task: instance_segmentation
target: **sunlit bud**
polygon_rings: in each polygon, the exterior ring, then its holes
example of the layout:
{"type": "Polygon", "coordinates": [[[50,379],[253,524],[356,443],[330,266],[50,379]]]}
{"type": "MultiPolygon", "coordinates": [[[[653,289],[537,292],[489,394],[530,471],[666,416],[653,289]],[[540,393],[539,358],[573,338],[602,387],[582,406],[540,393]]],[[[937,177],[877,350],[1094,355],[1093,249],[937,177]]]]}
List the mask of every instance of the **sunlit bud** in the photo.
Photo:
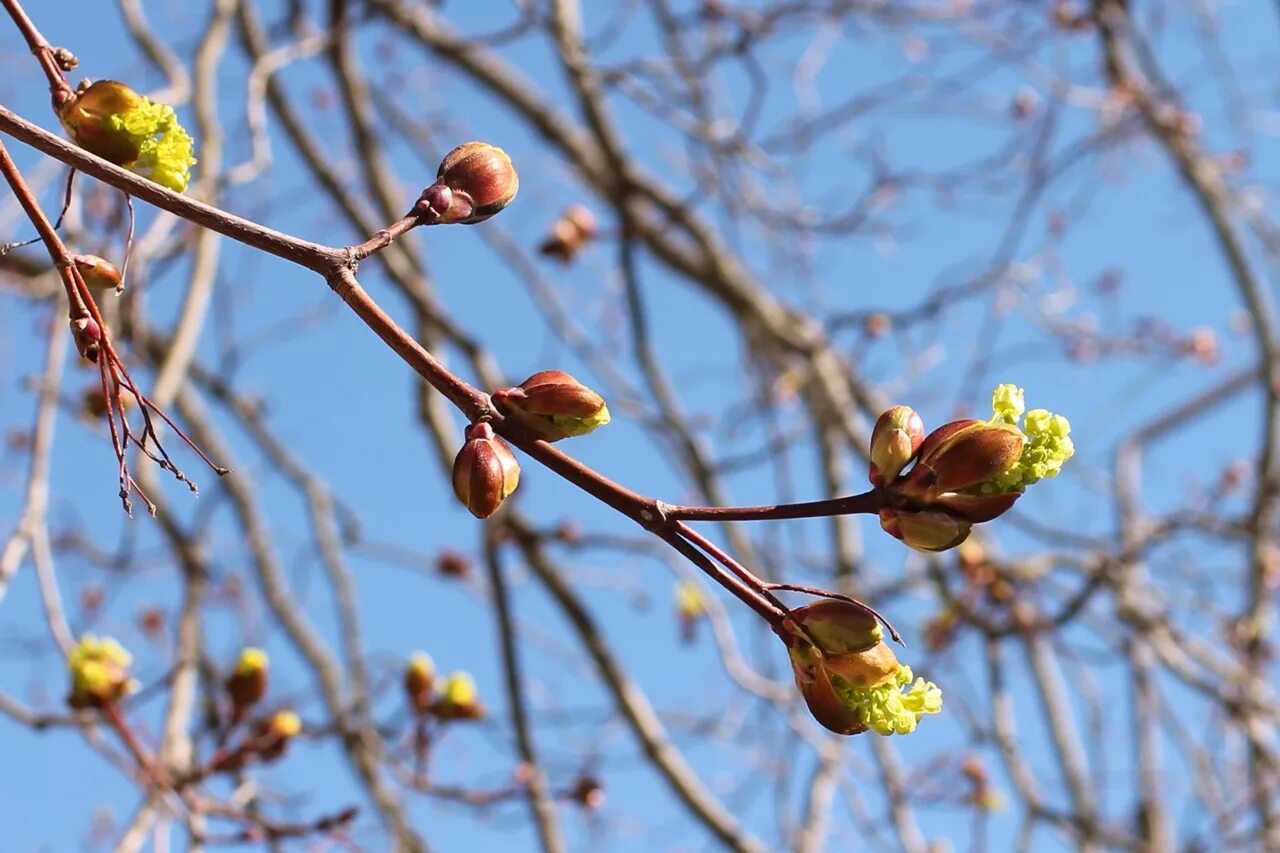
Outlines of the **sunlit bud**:
{"type": "Polygon", "coordinates": [[[924,429],[922,420],[914,410],[907,406],[900,405],[889,409],[879,416],[873,429],[870,445],[870,462],[869,479],[874,486],[881,487],[893,481],[914,456],[924,440],[924,429]]]}
{"type": "Polygon", "coordinates": [[[120,271],[110,262],[98,256],[89,254],[76,254],[72,259],[85,284],[91,289],[96,290],[121,289],[122,279],[120,271]]]}
{"type": "Polygon", "coordinates": [[[549,370],[536,373],[518,386],[501,390],[492,395],[493,402],[502,413],[521,424],[538,438],[550,442],[589,433],[610,422],[610,414],[602,397],[563,371],[549,370]]]}
{"type": "Polygon", "coordinates": [[[970,522],[941,511],[926,510],[917,512],[905,510],[882,509],[879,514],[881,528],[913,549],[930,552],[943,551],[958,545],[966,539],[971,529],[970,522]]]}
{"type": "Polygon", "coordinates": [[[990,481],[1016,464],[1020,458],[1026,438],[1020,430],[1012,424],[973,420],[961,420],[944,425],[927,436],[919,448],[916,464],[906,476],[900,488],[901,493],[916,501],[927,503],[943,493],[960,491],[990,481]]]}
{"type": "Polygon", "coordinates": [[[483,142],[468,142],[450,151],[440,165],[436,183],[425,190],[416,207],[418,213],[427,224],[474,224],[493,216],[507,206],[517,194],[519,185],[518,175],[509,157],[502,149],[483,142]]]}
{"type": "Polygon", "coordinates": [[[70,320],[71,331],[79,353],[88,361],[96,363],[100,353],[102,335],[100,326],[92,317],[84,316],[70,320]]]}
{"type": "Polygon", "coordinates": [[[497,511],[503,502],[517,488],[520,472],[519,465],[508,447],[494,432],[491,425],[486,422],[479,422],[468,427],[465,434],[466,441],[455,459],[452,475],[454,491],[460,502],[477,518],[487,518],[497,511]]]}
{"type": "Polygon", "coordinates": [[[91,634],[85,634],[68,655],[68,668],[71,687],[66,701],[73,709],[99,708],[107,704],[117,701],[137,689],[138,683],[128,675],[132,657],[116,640],[108,637],[100,639],[91,634]]]}
{"type": "Polygon", "coordinates": [[[692,642],[696,637],[697,624],[706,616],[706,602],[700,587],[694,582],[687,580],[683,580],[676,584],[675,594],[678,618],[680,622],[682,640],[687,643],[692,642]]]}
{"type": "Polygon", "coordinates": [[[273,761],[283,756],[291,739],[301,732],[302,726],[299,716],[291,710],[282,710],[276,712],[261,724],[257,733],[257,738],[260,744],[258,751],[262,759],[267,762],[273,761]]]}
{"type": "Polygon", "coordinates": [[[598,232],[595,218],[591,211],[580,205],[573,205],[553,224],[550,233],[538,247],[541,254],[553,257],[565,263],[570,262],[587,242],[594,238],[598,232]]]}
{"type": "Polygon", "coordinates": [[[198,161],[192,156],[193,141],[179,123],[172,107],[152,102],[126,85],[115,81],[99,81],[79,88],[74,96],[62,102],[58,109],[60,120],[74,141],[81,147],[100,157],[130,170],[176,192],[185,190],[189,181],[190,167],[198,161]]]}
{"type": "Polygon", "coordinates": [[[269,659],[264,650],[250,647],[242,650],[237,660],[236,666],[226,680],[225,686],[232,705],[231,715],[233,722],[242,719],[248,710],[263,698],[267,692],[269,659]]]}
{"type": "Polygon", "coordinates": [[[448,677],[441,689],[440,695],[431,708],[431,713],[441,720],[473,720],[482,718],[485,714],[484,706],[478,701],[476,685],[472,676],[465,672],[455,672],[448,677]]]}
{"type": "Polygon", "coordinates": [[[432,706],[436,671],[432,658],[424,652],[419,651],[412,654],[404,672],[403,683],[408,703],[416,714],[426,714],[432,706]]]}

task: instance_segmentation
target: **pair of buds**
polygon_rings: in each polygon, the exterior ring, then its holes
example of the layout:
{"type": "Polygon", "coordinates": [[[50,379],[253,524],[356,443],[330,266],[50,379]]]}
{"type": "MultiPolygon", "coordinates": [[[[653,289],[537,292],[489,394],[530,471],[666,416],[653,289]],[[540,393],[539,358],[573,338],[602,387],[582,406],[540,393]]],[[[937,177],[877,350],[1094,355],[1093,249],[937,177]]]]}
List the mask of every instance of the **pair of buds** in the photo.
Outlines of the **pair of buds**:
{"type": "MultiPolygon", "coordinates": [[[[603,398],[564,371],[540,371],[517,386],[501,390],[491,395],[494,404],[504,416],[516,422],[535,438],[550,442],[586,434],[608,423],[611,418],[603,398]]],[[[519,481],[520,467],[508,445],[496,435],[491,425],[482,421],[469,426],[465,433],[465,442],[455,459],[452,475],[455,496],[477,518],[490,517],[515,490],[519,481]]]]}
{"type": "Polygon", "coordinates": [[[404,672],[403,685],[410,708],[418,716],[430,715],[440,720],[475,720],[485,717],[485,710],[478,698],[476,686],[472,676],[465,672],[452,673],[442,684],[437,684],[434,663],[429,655],[423,652],[414,652],[404,672]]]}

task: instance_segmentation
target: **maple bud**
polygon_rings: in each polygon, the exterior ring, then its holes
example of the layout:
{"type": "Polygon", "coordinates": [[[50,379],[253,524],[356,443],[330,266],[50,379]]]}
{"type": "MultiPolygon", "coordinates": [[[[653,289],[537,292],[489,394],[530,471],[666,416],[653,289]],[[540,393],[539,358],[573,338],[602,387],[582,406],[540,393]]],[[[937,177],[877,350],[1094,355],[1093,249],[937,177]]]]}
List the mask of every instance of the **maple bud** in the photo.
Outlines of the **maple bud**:
{"type": "Polygon", "coordinates": [[[466,441],[455,459],[452,475],[454,491],[460,502],[477,518],[487,518],[495,513],[504,501],[517,488],[520,471],[518,463],[509,448],[494,432],[489,422],[479,422],[469,426],[465,432],[466,441]]]}
{"type": "Polygon", "coordinates": [[[519,187],[518,175],[509,157],[502,149],[484,142],[468,142],[456,147],[445,156],[439,168],[436,183],[425,189],[416,206],[417,212],[427,224],[476,224],[500,212],[515,198],[519,187]]]}
{"type": "Polygon", "coordinates": [[[814,718],[829,730],[846,735],[872,730],[882,734],[905,734],[914,731],[921,716],[941,711],[941,692],[933,683],[918,679],[912,684],[912,670],[898,661],[891,648],[883,642],[883,632],[874,615],[851,601],[826,600],[793,610],[780,633],[787,646],[795,680],[814,718]]]}
{"type": "Polygon", "coordinates": [[[290,740],[300,733],[302,726],[299,716],[291,710],[282,710],[276,712],[259,726],[257,733],[257,739],[260,745],[258,751],[263,761],[268,762],[275,761],[284,755],[290,740]]]}
{"type": "Polygon", "coordinates": [[[123,289],[121,272],[110,262],[98,256],[89,254],[78,254],[71,257],[81,277],[89,288],[94,290],[123,289]]]}
{"type": "Polygon", "coordinates": [[[431,707],[431,714],[442,720],[475,720],[485,717],[485,709],[478,699],[475,681],[469,673],[457,672],[450,675],[441,689],[441,694],[431,707]]]}
{"type": "Polygon", "coordinates": [[[924,427],[920,416],[908,406],[899,405],[891,408],[879,416],[873,429],[870,444],[870,463],[869,478],[873,486],[882,487],[893,481],[914,456],[924,440],[924,427]]]}
{"type": "Polygon", "coordinates": [[[501,390],[492,395],[493,402],[503,414],[515,420],[540,439],[552,442],[589,433],[610,422],[610,414],[602,397],[565,372],[556,370],[548,370],[535,373],[518,386],[501,390]]]}
{"type": "Polygon", "coordinates": [[[1014,424],[966,419],[948,423],[930,433],[919,446],[916,464],[904,479],[898,491],[910,499],[928,503],[941,494],[964,490],[994,479],[1017,464],[1027,438],[1014,424]]]}
{"type": "Polygon", "coordinates": [[[245,648],[241,652],[234,669],[225,681],[225,687],[232,705],[231,716],[233,723],[243,719],[248,710],[264,697],[267,689],[269,659],[264,650],[256,648],[245,648]]]}
{"type": "Polygon", "coordinates": [[[57,108],[60,121],[77,145],[106,160],[134,172],[176,192],[184,192],[189,181],[190,167],[198,161],[192,156],[193,141],[179,123],[172,107],[154,103],[123,83],[104,80],[81,86],[74,94],[59,101],[57,108]]]}
{"type": "Polygon", "coordinates": [[[424,714],[429,711],[432,703],[435,680],[435,667],[432,658],[424,652],[419,651],[412,654],[405,669],[403,680],[404,688],[409,705],[416,714],[424,714]]]}

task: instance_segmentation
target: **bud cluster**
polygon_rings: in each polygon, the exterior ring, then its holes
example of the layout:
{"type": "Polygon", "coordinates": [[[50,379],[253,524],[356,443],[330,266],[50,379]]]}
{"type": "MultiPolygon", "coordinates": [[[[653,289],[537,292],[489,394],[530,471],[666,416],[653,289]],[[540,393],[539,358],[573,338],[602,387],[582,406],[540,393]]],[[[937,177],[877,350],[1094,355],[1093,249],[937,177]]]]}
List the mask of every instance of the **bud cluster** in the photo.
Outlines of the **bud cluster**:
{"type": "Polygon", "coordinates": [[[973,524],[990,521],[1010,509],[1028,485],[1056,475],[1074,452],[1067,418],[1039,409],[1026,413],[1025,427],[1018,427],[1025,408],[1022,390],[1012,385],[1000,385],[993,395],[993,418],[987,421],[967,419],[950,422],[925,435],[922,420],[907,406],[895,406],[879,416],[871,438],[869,480],[884,493],[886,506],[879,512],[882,529],[920,551],[941,551],[957,546],[967,538],[973,524]]]}

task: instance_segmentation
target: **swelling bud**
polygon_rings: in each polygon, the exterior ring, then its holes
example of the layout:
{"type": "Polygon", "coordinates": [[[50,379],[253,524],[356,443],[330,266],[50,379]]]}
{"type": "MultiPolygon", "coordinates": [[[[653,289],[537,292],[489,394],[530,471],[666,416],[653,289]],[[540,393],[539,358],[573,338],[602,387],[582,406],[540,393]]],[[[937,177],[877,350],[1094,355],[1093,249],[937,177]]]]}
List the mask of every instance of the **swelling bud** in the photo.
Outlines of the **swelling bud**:
{"type": "Polygon", "coordinates": [[[496,512],[507,497],[515,491],[519,482],[520,468],[512,452],[486,421],[468,426],[465,434],[466,442],[455,458],[452,474],[452,480],[456,498],[477,518],[488,518],[496,512]]]}
{"type": "Polygon", "coordinates": [[[510,158],[502,149],[484,142],[469,142],[456,147],[446,155],[439,168],[436,182],[425,190],[414,208],[425,224],[476,224],[500,212],[515,198],[519,187],[519,178],[510,158]]]}

